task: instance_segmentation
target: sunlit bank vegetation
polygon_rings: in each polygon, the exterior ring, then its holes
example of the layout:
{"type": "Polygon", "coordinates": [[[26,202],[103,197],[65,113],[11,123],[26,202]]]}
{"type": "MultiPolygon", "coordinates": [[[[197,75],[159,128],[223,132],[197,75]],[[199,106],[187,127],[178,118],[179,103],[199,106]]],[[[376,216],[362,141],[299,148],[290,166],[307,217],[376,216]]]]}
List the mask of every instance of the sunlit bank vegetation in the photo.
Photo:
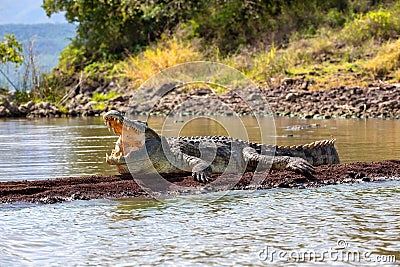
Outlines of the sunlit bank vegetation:
{"type": "Polygon", "coordinates": [[[79,24],[76,37],[61,54],[57,69],[48,75],[47,82],[56,79],[66,90],[80,80],[79,77],[104,82],[115,80],[134,91],[141,83],[160,70],[175,64],[196,60],[209,60],[218,61],[237,68],[261,85],[277,85],[286,77],[306,79],[310,81],[310,89],[325,89],[346,85],[364,85],[378,80],[392,82],[400,82],[400,45],[399,41],[400,29],[400,1],[378,0],[343,0],[325,1],[311,0],[293,1],[263,0],[245,1],[238,0],[194,1],[156,1],[134,0],[118,1],[96,0],[90,1],[44,0],[43,7],[49,15],[65,10],[68,22],[79,24]]]}

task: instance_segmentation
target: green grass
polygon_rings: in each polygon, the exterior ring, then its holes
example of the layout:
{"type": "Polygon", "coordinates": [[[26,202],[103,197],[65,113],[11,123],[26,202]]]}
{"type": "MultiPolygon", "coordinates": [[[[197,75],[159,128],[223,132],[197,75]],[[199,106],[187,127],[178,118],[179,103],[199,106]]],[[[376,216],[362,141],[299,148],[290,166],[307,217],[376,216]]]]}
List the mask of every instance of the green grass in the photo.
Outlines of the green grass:
{"type": "MultiPolygon", "coordinates": [[[[326,89],[341,86],[364,86],[379,79],[390,82],[400,82],[400,41],[397,36],[400,31],[400,4],[396,8],[384,10],[372,11],[364,15],[357,16],[351,21],[347,22],[342,29],[320,29],[312,38],[302,38],[294,37],[287,45],[277,48],[273,45],[268,48],[255,53],[242,55],[242,58],[247,58],[246,62],[247,66],[243,68],[243,63],[232,60],[225,60],[235,67],[241,69],[252,79],[257,83],[262,84],[279,85],[284,77],[290,77],[297,78],[302,77],[313,82],[310,86],[311,90],[326,89]]],[[[240,56],[236,55],[231,58],[240,58],[240,56]]]]}
{"type": "Polygon", "coordinates": [[[389,82],[400,82],[400,42],[399,38],[400,26],[400,3],[395,3],[391,6],[354,15],[345,22],[342,27],[331,28],[327,27],[320,28],[312,35],[306,36],[300,33],[294,33],[289,42],[285,44],[265,46],[254,51],[242,50],[237,53],[218,60],[240,70],[259,85],[280,85],[283,78],[289,77],[294,78],[304,78],[311,81],[310,90],[325,89],[341,86],[365,86],[379,79],[389,82]]]}
{"type": "Polygon", "coordinates": [[[101,102],[107,101],[116,97],[120,95],[119,94],[113,91],[111,91],[106,94],[100,93],[95,92],[92,97],[92,101],[101,102]]]}
{"type": "Polygon", "coordinates": [[[55,104],[55,105],[59,110],[62,114],[67,114],[68,112],[68,108],[65,106],[59,104],[55,104]]]}
{"type": "Polygon", "coordinates": [[[119,96],[119,94],[115,92],[111,91],[106,94],[100,93],[94,93],[91,100],[99,103],[94,104],[92,107],[94,110],[104,111],[107,107],[106,103],[104,102],[119,96]]]}
{"type": "Polygon", "coordinates": [[[95,104],[94,103],[93,108],[94,110],[98,110],[102,111],[106,109],[107,105],[106,107],[106,104],[103,102],[95,104]]]}

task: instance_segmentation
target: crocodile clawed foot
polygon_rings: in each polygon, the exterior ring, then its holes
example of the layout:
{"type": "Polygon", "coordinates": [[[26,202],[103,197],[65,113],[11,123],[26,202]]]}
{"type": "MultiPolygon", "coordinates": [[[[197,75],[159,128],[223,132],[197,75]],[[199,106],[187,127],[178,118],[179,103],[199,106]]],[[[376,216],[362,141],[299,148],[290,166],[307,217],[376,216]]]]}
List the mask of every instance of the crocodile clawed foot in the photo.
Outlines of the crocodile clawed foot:
{"type": "Polygon", "coordinates": [[[297,158],[292,158],[292,160],[287,164],[286,169],[289,170],[294,171],[294,172],[302,175],[310,179],[315,179],[314,175],[316,172],[314,166],[313,166],[308,162],[305,160],[301,158],[299,158],[295,157],[297,158]]]}
{"type": "Polygon", "coordinates": [[[203,183],[204,183],[208,182],[208,178],[204,172],[195,172],[197,173],[192,173],[193,178],[197,181],[203,183]]]}
{"type": "Polygon", "coordinates": [[[195,166],[192,171],[192,176],[194,179],[195,180],[199,182],[204,183],[208,182],[212,172],[210,167],[208,165],[205,169],[204,166],[201,164],[199,164],[195,166]]]}

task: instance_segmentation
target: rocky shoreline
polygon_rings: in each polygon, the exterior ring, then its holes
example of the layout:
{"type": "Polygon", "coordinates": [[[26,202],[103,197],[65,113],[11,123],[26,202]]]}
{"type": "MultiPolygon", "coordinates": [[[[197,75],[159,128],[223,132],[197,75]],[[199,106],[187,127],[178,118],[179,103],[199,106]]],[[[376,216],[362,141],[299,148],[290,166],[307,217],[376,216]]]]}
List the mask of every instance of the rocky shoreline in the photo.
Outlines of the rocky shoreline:
{"type": "Polygon", "coordinates": [[[139,101],[133,101],[135,94],[117,88],[111,84],[93,91],[80,89],[62,106],[47,102],[34,103],[33,101],[18,105],[12,94],[0,98],[0,117],[52,117],[75,116],[98,116],[111,109],[142,115],[149,111],[155,115],[167,115],[171,112],[177,115],[248,115],[253,113],[256,106],[257,114],[272,114],[282,116],[297,116],[305,118],[373,118],[400,119],[400,84],[389,84],[371,85],[366,88],[354,87],[342,87],[321,91],[309,91],[303,83],[286,78],[281,86],[270,88],[261,88],[261,90],[241,90],[241,96],[246,95],[246,101],[234,90],[224,94],[215,94],[209,89],[200,89],[188,93],[171,91],[155,103],[151,94],[144,95],[139,101]],[[93,101],[93,93],[106,93],[112,90],[118,90],[119,95],[111,99],[99,102],[93,101]],[[267,105],[263,99],[266,99],[267,105]]]}
{"type": "MultiPolygon", "coordinates": [[[[12,203],[19,202],[42,203],[48,204],[66,201],[98,199],[118,199],[138,197],[150,197],[132,178],[130,175],[113,175],[109,176],[100,176],[80,177],[62,178],[47,180],[0,182],[0,203],[12,203]]],[[[302,176],[289,171],[272,171],[269,173],[263,174],[265,178],[262,182],[256,185],[251,184],[253,173],[245,173],[240,180],[236,182],[232,190],[258,190],[276,188],[297,188],[301,189],[313,187],[319,187],[328,185],[343,184],[350,184],[368,182],[376,182],[392,180],[400,180],[400,160],[387,160],[379,162],[358,162],[346,164],[340,164],[320,166],[316,168],[317,172],[314,179],[307,179],[302,176]]],[[[218,188],[218,183],[212,188],[204,189],[204,185],[197,182],[190,176],[183,176],[172,175],[163,177],[173,185],[177,185],[188,189],[183,193],[200,193],[224,190],[224,188],[218,188]]],[[[182,195],[182,191],[177,191],[173,188],[167,188],[168,196],[182,195]]],[[[224,180],[220,184],[226,181],[229,183],[230,176],[224,176],[224,180]]],[[[219,175],[212,175],[213,180],[218,179],[219,175]]]]}

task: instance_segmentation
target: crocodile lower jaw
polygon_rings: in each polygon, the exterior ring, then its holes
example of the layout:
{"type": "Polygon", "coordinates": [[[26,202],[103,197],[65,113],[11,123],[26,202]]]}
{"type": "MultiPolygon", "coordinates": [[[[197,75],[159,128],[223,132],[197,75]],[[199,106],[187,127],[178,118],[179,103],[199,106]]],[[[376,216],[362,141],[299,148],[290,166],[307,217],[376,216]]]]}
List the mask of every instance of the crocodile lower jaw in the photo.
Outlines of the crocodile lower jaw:
{"type": "Polygon", "coordinates": [[[106,153],[106,163],[108,163],[110,165],[119,165],[126,164],[126,161],[124,156],[123,155],[121,156],[115,157],[117,156],[112,155],[108,155],[108,153],[106,153]]]}
{"type": "Polygon", "coordinates": [[[149,158],[129,160],[129,155],[125,156],[122,155],[122,156],[115,157],[114,155],[108,155],[106,152],[106,163],[108,163],[110,165],[126,165],[133,164],[137,165],[140,164],[144,164],[144,162],[149,162],[150,160],[149,158]]]}

